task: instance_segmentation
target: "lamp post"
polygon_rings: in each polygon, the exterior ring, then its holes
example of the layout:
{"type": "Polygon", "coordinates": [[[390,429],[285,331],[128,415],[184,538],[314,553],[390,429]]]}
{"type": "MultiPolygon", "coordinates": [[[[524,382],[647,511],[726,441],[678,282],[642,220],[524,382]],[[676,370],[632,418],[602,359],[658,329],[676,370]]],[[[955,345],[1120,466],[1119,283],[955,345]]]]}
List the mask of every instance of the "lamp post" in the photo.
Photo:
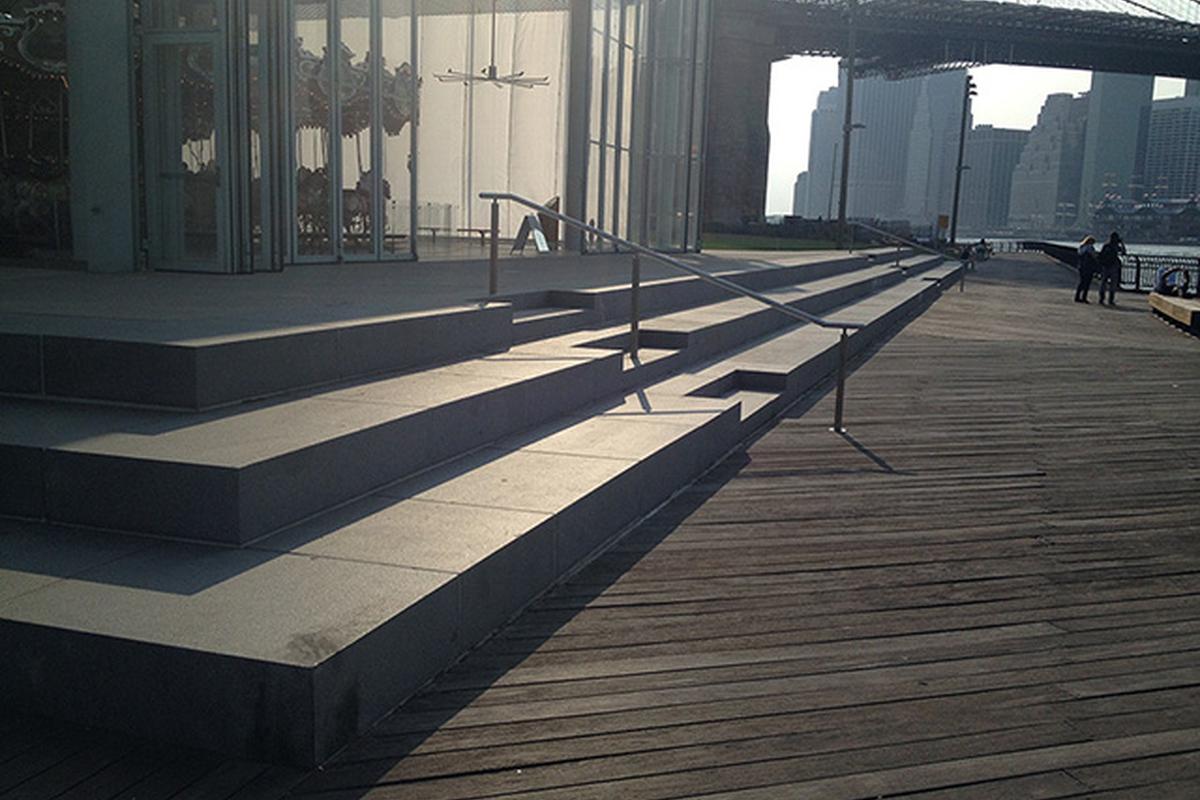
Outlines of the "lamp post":
{"type": "Polygon", "coordinates": [[[838,157],[840,142],[834,142],[830,173],[830,182],[826,219],[832,220],[833,199],[837,181],[836,175],[838,164],[838,157]]]}
{"type": "Polygon", "coordinates": [[[843,99],[844,109],[842,148],[841,181],[839,196],[839,233],[840,243],[844,244],[848,241],[847,218],[848,179],[850,155],[851,135],[856,126],[852,123],[853,115],[854,85],[855,80],[857,40],[856,27],[856,18],[857,0],[850,0],[847,11],[848,41],[846,60],[846,87],[843,99]]]}
{"type": "Polygon", "coordinates": [[[962,107],[962,111],[955,178],[955,184],[951,222],[950,243],[953,248],[956,244],[957,229],[962,177],[964,170],[970,167],[964,167],[963,163],[970,105],[970,98],[977,94],[977,87],[969,73],[965,77],[962,107]]]}

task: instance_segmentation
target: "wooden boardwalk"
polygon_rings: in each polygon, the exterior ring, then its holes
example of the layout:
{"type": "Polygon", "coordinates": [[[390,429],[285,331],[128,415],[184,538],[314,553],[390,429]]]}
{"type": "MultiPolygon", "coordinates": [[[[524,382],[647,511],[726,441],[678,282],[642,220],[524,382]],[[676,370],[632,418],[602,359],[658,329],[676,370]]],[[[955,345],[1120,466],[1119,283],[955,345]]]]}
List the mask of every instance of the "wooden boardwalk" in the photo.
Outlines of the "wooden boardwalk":
{"type": "Polygon", "coordinates": [[[28,721],[0,722],[0,798],[275,798],[287,792],[306,800],[510,798],[874,798],[1195,798],[1200,796],[1200,343],[1151,318],[1143,298],[1125,297],[1117,310],[1071,303],[1070,276],[1041,260],[984,263],[963,294],[952,292],[877,352],[849,381],[848,437],[830,433],[831,398],[797,410],[720,467],[321,770],[304,775],[46,726],[31,746],[28,721]],[[160,788],[140,792],[112,777],[123,764],[161,775],[160,788]]]}

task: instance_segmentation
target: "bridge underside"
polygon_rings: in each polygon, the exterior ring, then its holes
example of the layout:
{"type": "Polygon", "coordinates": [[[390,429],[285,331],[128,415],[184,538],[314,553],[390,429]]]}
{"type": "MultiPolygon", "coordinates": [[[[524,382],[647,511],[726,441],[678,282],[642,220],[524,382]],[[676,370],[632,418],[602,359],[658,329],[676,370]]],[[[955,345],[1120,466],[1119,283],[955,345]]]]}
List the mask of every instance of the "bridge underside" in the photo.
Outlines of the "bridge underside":
{"type": "MultiPolygon", "coordinates": [[[[1200,79],[1200,25],[1154,17],[976,0],[859,0],[853,22],[857,37],[857,74],[900,78],[942,70],[988,64],[1026,65],[1200,79]]],[[[769,145],[767,110],[771,62],[793,55],[845,56],[851,23],[845,0],[717,0],[708,125],[709,164],[705,189],[705,224],[735,225],[764,218],[769,145]]]]}
{"type": "MultiPolygon", "coordinates": [[[[999,63],[1200,79],[1200,25],[1154,17],[977,0],[867,0],[858,4],[853,23],[857,32],[860,70],[865,74],[883,74],[899,77],[947,68],[999,63]]],[[[845,55],[850,23],[844,2],[789,0],[759,0],[754,3],[776,31],[776,48],[789,54],[845,55]]]]}

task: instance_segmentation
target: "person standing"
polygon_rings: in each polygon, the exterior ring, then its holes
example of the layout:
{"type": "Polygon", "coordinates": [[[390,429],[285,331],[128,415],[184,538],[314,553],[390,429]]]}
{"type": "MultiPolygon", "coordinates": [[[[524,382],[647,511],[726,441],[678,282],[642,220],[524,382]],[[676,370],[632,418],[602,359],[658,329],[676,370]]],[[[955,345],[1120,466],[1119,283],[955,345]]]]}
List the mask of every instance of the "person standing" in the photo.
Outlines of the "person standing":
{"type": "Polygon", "coordinates": [[[1079,281],[1075,295],[1075,302],[1088,303],[1087,296],[1094,276],[1097,269],[1097,255],[1095,247],[1095,238],[1089,235],[1081,243],[1078,248],[1077,259],[1077,266],[1079,273],[1079,281]]]}
{"type": "Polygon", "coordinates": [[[1098,265],[1100,270],[1100,304],[1104,304],[1105,293],[1107,288],[1110,307],[1115,305],[1115,292],[1119,285],[1120,279],[1121,261],[1120,256],[1125,254],[1126,250],[1122,240],[1117,232],[1113,232],[1109,240],[1102,248],[1097,258],[1098,265]]]}

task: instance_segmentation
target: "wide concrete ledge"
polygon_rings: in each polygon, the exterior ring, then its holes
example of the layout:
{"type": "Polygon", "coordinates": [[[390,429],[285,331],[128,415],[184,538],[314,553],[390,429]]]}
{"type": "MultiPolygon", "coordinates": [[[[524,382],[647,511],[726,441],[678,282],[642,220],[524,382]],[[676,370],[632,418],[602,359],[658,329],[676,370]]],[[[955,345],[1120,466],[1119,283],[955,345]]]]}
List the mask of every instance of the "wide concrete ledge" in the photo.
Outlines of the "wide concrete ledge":
{"type": "MultiPolygon", "coordinates": [[[[626,329],[586,330],[511,348],[508,352],[411,374],[328,390],[285,402],[252,404],[196,415],[1,400],[0,444],[43,477],[32,490],[0,496],[0,513],[197,540],[243,543],[398,478],[611,395],[658,380],[675,371],[792,324],[793,320],[750,299],[734,298],[645,320],[641,359],[621,370],[626,329]],[[91,500],[99,493],[108,499],[101,505],[91,500]]],[[[890,264],[846,270],[844,263],[797,266],[826,276],[767,292],[776,300],[813,313],[823,313],[928,269],[936,260],[919,256],[901,261],[904,272],[890,264]]],[[[776,279],[792,267],[767,270],[776,279]]]]}
{"type": "Polygon", "coordinates": [[[106,321],[27,318],[5,322],[0,337],[0,393],[97,400],[126,404],[199,410],[389,371],[396,371],[508,349],[512,342],[512,308],[506,304],[491,304],[310,325],[290,325],[272,329],[214,335],[207,332],[212,323],[193,322],[162,323],[150,321],[117,325],[106,321]]]}
{"type": "Polygon", "coordinates": [[[502,444],[242,549],[142,540],[114,535],[80,534],[14,522],[0,524],[0,568],[6,590],[0,596],[0,632],[8,646],[0,670],[0,703],[182,743],[304,765],[316,763],[393,707],[631,522],[666,500],[736,442],[740,431],[736,405],[699,414],[586,419],[502,444]]]}
{"type": "Polygon", "coordinates": [[[1153,293],[1149,297],[1149,305],[1155,313],[1195,334],[1200,335],[1200,300],[1182,298],[1153,293]]]}
{"type": "Polygon", "coordinates": [[[518,431],[567,414],[620,389],[621,356],[595,351],[553,356],[519,350],[326,392],[281,403],[264,403],[197,415],[15,400],[0,401],[0,464],[12,463],[27,486],[0,489],[0,514],[195,540],[244,543],[324,509],[518,431]]]}
{"type": "MultiPolygon", "coordinates": [[[[550,421],[239,548],[148,539],[0,520],[0,633],[8,647],[0,664],[0,704],[251,757],[307,765],[319,762],[508,620],[531,600],[706,470],[739,441],[836,368],[838,332],[807,325],[772,334],[668,380],[550,421]]],[[[940,295],[940,283],[915,277],[836,309],[838,318],[867,325],[850,336],[850,348],[858,353],[940,295]]]]}

